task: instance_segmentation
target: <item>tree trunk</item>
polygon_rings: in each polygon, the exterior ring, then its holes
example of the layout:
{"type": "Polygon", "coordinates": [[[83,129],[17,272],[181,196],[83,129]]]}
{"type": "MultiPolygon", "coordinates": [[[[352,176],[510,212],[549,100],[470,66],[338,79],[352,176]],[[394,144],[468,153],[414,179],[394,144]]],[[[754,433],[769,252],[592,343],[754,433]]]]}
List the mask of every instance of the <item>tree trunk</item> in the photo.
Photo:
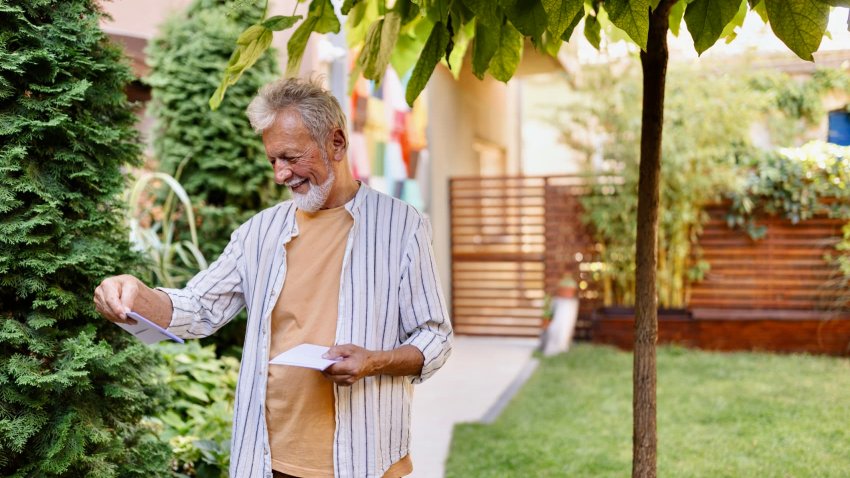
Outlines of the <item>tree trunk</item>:
{"type": "Polygon", "coordinates": [[[664,98],[668,52],[666,39],[669,22],[669,11],[676,0],[663,0],[650,15],[647,49],[640,55],[643,72],[643,95],[636,248],[636,308],[633,383],[633,478],[654,478],[656,474],[657,448],[656,425],[656,375],[657,305],[656,276],[660,165],[662,138],[664,98]]]}

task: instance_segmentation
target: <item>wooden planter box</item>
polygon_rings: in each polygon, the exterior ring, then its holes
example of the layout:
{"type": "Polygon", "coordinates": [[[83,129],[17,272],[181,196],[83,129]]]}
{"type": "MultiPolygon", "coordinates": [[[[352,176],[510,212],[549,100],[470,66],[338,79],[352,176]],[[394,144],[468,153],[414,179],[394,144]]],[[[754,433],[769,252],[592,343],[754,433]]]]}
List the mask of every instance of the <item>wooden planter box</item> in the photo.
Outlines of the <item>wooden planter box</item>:
{"type": "MultiPolygon", "coordinates": [[[[845,356],[850,355],[850,314],[839,314],[822,311],[798,310],[693,309],[674,311],[659,311],[658,344],[674,344],[714,351],[764,351],[790,353],[807,353],[845,356]]],[[[634,342],[634,309],[616,308],[602,308],[595,311],[592,322],[591,338],[594,343],[613,345],[626,350],[632,350],[634,342]]]]}
{"type": "MultiPolygon", "coordinates": [[[[604,307],[596,310],[593,316],[591,330],[592,342],[617,346],[622,349],[631,350],[634,343],[634,309],[622,307],[604,307]]],[[[660,309],[658,313],[658,343],[673,343],[693,347],[699,347],[698,332],[696,323],[693,319],[692,314],[687,309],[660,309]]]]}

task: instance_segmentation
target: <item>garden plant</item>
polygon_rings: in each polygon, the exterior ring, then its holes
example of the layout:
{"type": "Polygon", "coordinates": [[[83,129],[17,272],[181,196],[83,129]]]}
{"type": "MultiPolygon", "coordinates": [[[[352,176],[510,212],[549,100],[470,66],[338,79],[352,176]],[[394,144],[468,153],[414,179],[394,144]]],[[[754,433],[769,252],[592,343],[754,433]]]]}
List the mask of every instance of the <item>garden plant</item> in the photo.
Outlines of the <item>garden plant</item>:
{"type": "Polygon", "coordinates": [[[164,403],[165,389],[154,373],[159,357],[127,333],[96,315],[92,299],[93,290],[104,276],[140,269],[142,259],[130,250],[121,194],[126,185],[123,168],[139,165],[140,145],[134,125],[136,118],[123,90],[132,77],[119,49],[109,43],[99,26],[101,14],[95,2],[87,0],[11,2],[0,1],[0,238],[0,475],[14,477],[86,476],[91,477],[145,477],[168,476],[169,448],[140,419],[157,412],[164,403]]]}

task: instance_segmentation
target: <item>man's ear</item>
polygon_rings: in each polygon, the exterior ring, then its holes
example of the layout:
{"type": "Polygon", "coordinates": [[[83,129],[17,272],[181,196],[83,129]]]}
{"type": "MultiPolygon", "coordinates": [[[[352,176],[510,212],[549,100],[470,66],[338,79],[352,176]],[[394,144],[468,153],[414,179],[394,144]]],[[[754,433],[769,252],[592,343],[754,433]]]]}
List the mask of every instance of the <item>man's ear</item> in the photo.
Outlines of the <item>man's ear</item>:
{"type": "Polygon", "coordinates": [[[331,136],[331,144],[333,155],[333,159],[337,161],[344,159],[348,144],[346,135],[344,131],[340,128],[336,128],[333,132],[331,136]]]}

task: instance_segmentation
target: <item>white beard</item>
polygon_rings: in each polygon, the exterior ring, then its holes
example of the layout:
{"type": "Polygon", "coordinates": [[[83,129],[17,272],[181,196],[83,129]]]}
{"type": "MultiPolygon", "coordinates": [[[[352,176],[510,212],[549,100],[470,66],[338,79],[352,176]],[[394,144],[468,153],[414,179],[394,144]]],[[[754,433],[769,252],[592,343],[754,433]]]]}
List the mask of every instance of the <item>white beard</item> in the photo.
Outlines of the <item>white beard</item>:
{"type": "MultiPolygon", "coordinates": [[[[332,168],[328,168],[329,174],[325,182],[320,185],[315,185],[306,180],[309,188],[306,194],[299,193],[291,189],[293,199],[298,209],[311,213],[315,212],[323,207],[329,196],[332,187],[335,181],[335,176],[332,168]]],[[[303,178],[291,178],[289,183],[296,183],[303,178]]]]}

